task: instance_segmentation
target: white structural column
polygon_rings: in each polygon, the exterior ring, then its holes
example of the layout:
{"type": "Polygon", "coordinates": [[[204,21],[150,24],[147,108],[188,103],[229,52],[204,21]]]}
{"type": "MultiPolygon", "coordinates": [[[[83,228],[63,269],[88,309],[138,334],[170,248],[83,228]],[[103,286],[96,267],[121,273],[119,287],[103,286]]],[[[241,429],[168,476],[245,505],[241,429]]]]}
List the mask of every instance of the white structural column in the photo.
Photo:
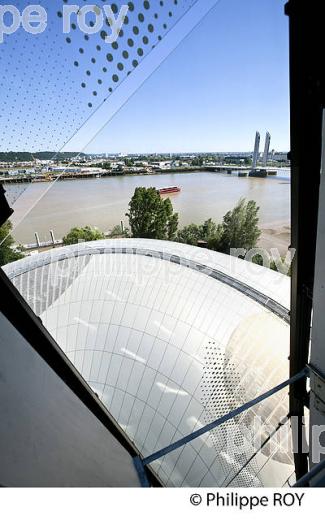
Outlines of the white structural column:
{"type": "Polygon", "coordinates": [[[265,166],[266,167],[268,159],[269,154],[269,150],[270,146],[271,136],[269,132],[266,132],[265,144],[263,156],[263,166],[265,166]]]}
{"type": "Polygon", "coordinates": [[[260,133],[258,132],[256,132],[255,141],[253,158],[252,167],[254,169],[256,169],[258,159],[260,142],[260,133]]]}
{"type": "MultiPolygon", "coordinates": [[[[319,205],[317,243],[314,287],[313,308],[312,337],[310,362],[314,370],[311,374],[310,417],[310,467],[315,466],[319,461],[325,457],[325,443],[324,439],[325,433],[325,351],[324,347],[325,339],[325,323],[324,319],[325,297],[325,265],[324,261],[325,253],[325,130],[325,113],[323,113],[323,143],[322,164],[319,205]]],[[[321,475],[313,478],[314,485],[321,475]]],[[[323,478],[325,473],[323,470],[323,478]]]]}

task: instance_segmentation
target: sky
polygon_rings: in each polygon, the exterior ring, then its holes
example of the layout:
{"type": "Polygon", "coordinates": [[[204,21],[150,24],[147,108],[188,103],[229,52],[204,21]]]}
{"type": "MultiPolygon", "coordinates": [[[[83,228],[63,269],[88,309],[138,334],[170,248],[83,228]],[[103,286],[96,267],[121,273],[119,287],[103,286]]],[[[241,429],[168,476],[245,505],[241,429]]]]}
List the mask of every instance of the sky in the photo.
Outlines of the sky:
{"type": "MultiPolygon", "coordinates": [[[[111,51],[113,59],[108,61],[107,46],[98,35],[93,35],[86,43],[83,34],[75,30],[68,36],[63,34],[57,13],[62,1],[41,0],[41,4],[48,9],[49,28],[44,34],[32,36],[20,31],[7,37],[0,49],[2,68],[1,88],[4,93],[0,118],[4,129],[0,137],[0,151],[17,150],[59,150],[84,151],[90,153],[124,153],[249,151],[253,149],[255,131],[259,130],[263,141],[266,129],[272,134],[271,147],[279,151],[289,150],[288,20],[284,13],[284,0],[179,0],[176,7],[174,0],[165,0],[163,8],[159,0],[152,0],[150,10],[145,8],[142,0],[134,1],[134,11],[129,13],[130,23],[123,27],[125,33],[118,40],[118,49],[111,51]],[[159,33],[164,37],[154,50],[141,42],[143,34],[147,34],[152,44],[159,33]],[[216,5],[185,38],[188,28],[196,25],[208,3],[216,5]],[[182,35],[179,19],[187,17],[188,22],[182,35]],[[134,22],[140,27],[139,37],[133,34],[134,22]],[[129,48],[126,41],[131,35],[136,45],[129,48]],[[140,60],[136,53],[140,46],[145,55],[140,60]],[[144,14],[144,23],[138,23],[138,13],[144,14]],[[153,35],[147,31],[149,21],[154,27],[153,35]],[[127,49],[130,56],[126,60],[122,56],[122,51],[127,49]],[[167,31],[163,33],[162,22],[167,22],[167,31]],[[195,4],[195,8],[187,13],[186,9],[195,4]],[[135,56],[138,66],[131,67],[135,56]],[[173,9],[173,17],[169,17],[169,9],[173,9]],[[128,68],[133,72],[127,77],[128,68]]],[[[29,2],[19,0],[14,4],[22,8],[29,2]]]]}
{"type": "Polygon", "coordinates": [[[267,129],[272,134],[271,147],[281,152],[289,149],[289,91],[288,68],[288,18],[283,14],[284,2],[277,0],[222,0],[200,25],[178,47],[90,145],[87,151],[91,152],[116,151],[124,153],[147,152],[163,152],[248,151],[253,149],[256,129],[260,131],[262,146],[267,129]]]}

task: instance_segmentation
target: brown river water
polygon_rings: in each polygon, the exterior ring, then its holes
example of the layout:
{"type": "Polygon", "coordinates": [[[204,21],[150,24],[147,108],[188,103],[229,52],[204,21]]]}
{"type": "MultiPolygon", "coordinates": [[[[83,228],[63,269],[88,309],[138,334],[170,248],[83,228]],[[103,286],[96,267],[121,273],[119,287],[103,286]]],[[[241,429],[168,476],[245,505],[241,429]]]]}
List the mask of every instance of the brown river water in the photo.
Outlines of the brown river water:
{"type": "Polygon", "coordinates": [[[181,187],[181,192],[169,196],[175,209],[179,214],[180,227],[192,223],[198,224],[211,217],[215,221],[220,222],[224,214],[242,197],[255,200],[260,207],[260,225],[267,236],[272,238],[278,234],[287,243],[290,226],[290,175],[288,170],[279,170],[277,175],[263,179],[253,178],[239,178],[236,173],[231,174],[200,172],[152,175],[138,175],[79,180],[61,181],[54,183],[35,183],[24,186],[14,185],[6,185],[9,196],[26,188],[14,204],[15,213],[11,219],[14,225],[14,236],[20,243],[30,243],[35,241],[34,233],[38,232],[41,241],[50,240],[49,229],[53,230],[57,239],[61,238],[71,227],[88,225],[96,226],[106,233],[122,220],[127,227],[128,221],[125,215],[128,209],[128,203],[136,187],[141,186],[158,188],[175,185],[181,187]]]}

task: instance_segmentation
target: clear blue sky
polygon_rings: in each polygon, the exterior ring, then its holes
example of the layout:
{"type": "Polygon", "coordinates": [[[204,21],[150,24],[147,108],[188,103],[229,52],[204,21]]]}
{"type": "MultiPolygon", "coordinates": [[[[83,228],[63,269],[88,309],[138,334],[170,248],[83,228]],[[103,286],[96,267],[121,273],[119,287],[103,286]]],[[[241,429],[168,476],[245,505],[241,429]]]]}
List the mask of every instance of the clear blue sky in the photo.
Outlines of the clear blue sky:
{"type": "Polygon", "coordinates": [[[270,130],[272,137],[271,147],[277,150],[288,150],[289,141],[288,38],[288,18],[283,14],[284,0],[222,0],[197,29],[183,42],[128,103],[91,145],[89,151],[153,152],[160,151],[243,151],[252,149],[256,129],[260,130],[263,142],[265,130],[270,130]]]}
{"type": "MultiPolygon", "coordinates": [[[[288,20],[284,13],[285,0],[221,0],[212,11],[144,84],[89,146],[86,152],[125,152],[252,151],[255,131],[260,130],[263,140],[265,131],[269,130],[272,136],[271,148],[288,151],[289,143],[288,41],[288,20]]],[[[7,70],[2,82],[7,82],[11,74],[16,74],[8,99],[2,110],[2,117],[11,121],[12,127],[8,129],[0,144],[1,150],[16,149],[58,149],[107,94],[98,93],[93,100],[92,95],[99,76],[99,52],[96,56],[98,69],[92,73],[91,81],[83,78],[94,51],[85,46],[85,54],[79,55],[79,47],[83,36],[75,36],[70,46],[65,43],[65,36],[59,34],[58,39],[53,39],[53,31],[58,29],[56,16],[55,27],[36,41],[34,36],[28,38],[29,45],[33,45],[37,60],[32,60],[33,72],[28,91],[26,77],[32,69],[23,53],[27,51],[25,34],[13,35],[0,50],[7,53],[7,70]],[[8,55],[19,52],[21,63],[19,67],[8,55]],[[50,81],[51,95],[41,97],[47,81],[50,81]],[[80,63],[77,68],[72,65],[77,56],[80,63]],[[26,90],[25,99],[21,99],[21,87],[26,90]],[[44,43],[43,53],[39,53],[40,43],[44,43]],[[32,122],[38,132],[30,132],[32,122]],[[92,108],[87,106],[91,96],[92,108]],[[73,96],[70,88],[75,83],[73,96]],[[59,62],[53,66],[55,56],[59,62]],[[87,84],[81,89],[81,81],[87,84]]],[[[61,2],[52,2],[53,18],[61,2]]],[[[119,52],[126,48],[121,39],[119,52]]],[[[142,7],[143,2],[139,0],[134,5],[142,7]]],[[[51,8],[46,0],[41,3],[51,8]]],[[[19,0],[18,4],[27,4],[19,0]]],[[[105,103],[100,110],[105,110],[105,103]]]]}

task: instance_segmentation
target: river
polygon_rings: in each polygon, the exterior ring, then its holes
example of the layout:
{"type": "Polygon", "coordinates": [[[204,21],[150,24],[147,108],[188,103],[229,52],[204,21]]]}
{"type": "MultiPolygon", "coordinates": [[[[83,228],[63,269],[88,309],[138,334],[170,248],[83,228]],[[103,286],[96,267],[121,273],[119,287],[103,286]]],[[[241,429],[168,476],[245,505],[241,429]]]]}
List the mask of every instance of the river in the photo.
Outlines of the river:
{"type": "Polygon", "coordinates": [[[251,178],[240,178],[234,173],[230,175],[221,173],[199,172],[152,175],[138,175],[79,180],[59,181],[50,186],[50,183],[35,183],[24,186],[14,185],[7,185],[6,189],[10,197],[16,191],[25,189],[14,205],[15,213],[12,218],[14,226],[14,237],[21,243],[35,242],[34,232],[38,232],[41,241],[50,240],[49,229],[53,230],[57,239],[61,238],[71,227],[90,225],[99,227],[102,231],[108,231],[123,220],[126,226],[128,223],[126,215],[128,203],[137,186],[153,187],[160,188],[165,186],[178,185],[182,192],[170,195],[174,208],[179,214],[180,227],[193,222],[198,224],[211,217],[215,221],[220,222],[224,214],[242,197],[255,200],[260,207],[260,226],[275,229],[280,226],[285,226],[288,230],[290,223],[290,175],[288,170],[279,170],[277,176],[271,176],[265,179],[251,178]]]}

